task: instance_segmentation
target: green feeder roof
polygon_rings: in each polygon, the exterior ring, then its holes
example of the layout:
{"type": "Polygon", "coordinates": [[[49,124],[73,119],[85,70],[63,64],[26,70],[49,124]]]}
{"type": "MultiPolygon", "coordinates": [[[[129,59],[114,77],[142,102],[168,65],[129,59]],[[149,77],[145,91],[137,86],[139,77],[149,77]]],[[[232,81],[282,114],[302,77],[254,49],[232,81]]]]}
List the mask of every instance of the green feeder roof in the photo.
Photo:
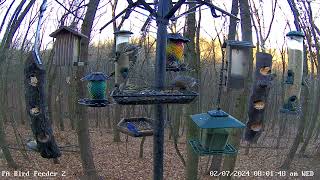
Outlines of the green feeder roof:
{"type": "Polygon", "coordinates": [[[85,81],[83,80],[91,81],[104,81],[110,78],[102,72],[93,72],[87,75],[80,80],[85,81]]]}
{"type": "Polygon", "coordinates": [[[303,32],[299,31],[291,31],[287,33],[286,36],[290,36],[288,37],[293,36],[304,37],[305,36],[303,32]]]}
{"type": "Polygon", "coordinates": [[[252,48],[256,47],[251,43],[253,42],[247,41],[242,41],[232,40],[228,40],[224,42],[222,46],[222,48],[226,48],[227,44],[228,45],[232,47],[239,48],[252,48]]]}
{"type": "Polygon", "coordinates": [[[245,126],[245,124],[244,124],[232,116],[221,110],[211,110],[206,113],[191,115],[192,120],[197,124],[197,126],[203,129],[222,128],[244,128],[245,126]]]}
{"type": "Polygon", "coordinates": [[[182,41],[180,42],[186,43],[190,41],[190,40],[182,36],[181,34],[177,33],[168,33],[167,37],[169,38],[167,39],[178,41],[182,41]]]}

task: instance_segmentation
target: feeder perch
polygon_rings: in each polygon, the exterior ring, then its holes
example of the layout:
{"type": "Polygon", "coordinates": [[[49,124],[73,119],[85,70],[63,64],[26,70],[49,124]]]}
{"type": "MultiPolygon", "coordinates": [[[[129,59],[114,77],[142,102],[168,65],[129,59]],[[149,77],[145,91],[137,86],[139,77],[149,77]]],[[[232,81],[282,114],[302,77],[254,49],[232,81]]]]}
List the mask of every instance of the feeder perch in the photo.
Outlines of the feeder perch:
{"type": "Polygon", "coordinates": [[[153,134],[153,120],[149,118],[142,117],[139,117],[135,118],[123,118],[117,125],[117,129],[121,132],[125,134],[129,135],[133,137],[137,137],[152,136],[153,134]]]}
{"type": "Polygon", "coordinates": [[[302,32],[296,31],[292,31],[286,34],[287,38],[288,56],[288,66],[286,79],[285,84],[285,95],[283,108],[279,111],[283,113],[296,114],[297,114],[299,110],[300,97],[302,81],[303,69],[303,43],[304,35],[302,32]]]}
{"type": "Polygon", "coordinates": [[[251,42],[247,41],[245,41],[229,40],[224,43],[222,47],[227,49],[226,50],[226,67],[227,73],[224,79],[226,80],[224,84],[226,84],[227,88],[240,89],[244,88],[244,85],[245,79],[248,75],[248,71],[249,65],[248,61],[250,58],[248,57],[249,53],[249,52],[254,46],[251,42]]]}
{"type": "Polygon", "coordinates": [[[130,37],[133,33],[129,31],[123,30],[119,31],[114,32],[114,33],[116,37],[116,55],[115,68],[115,82],[116,86],[118,86],[126,81],[129,71],[129,54],[127,51],[129,46],[129,41],[130,37]]]}
{"type": "Polygon", "coordinates": [[[167,37],[166,59],[166,71],[186,71],[187,69],[187,65],[183,63],[183,59],[184,51],[183,53],[184,47],[184,43],[186,43],[190,41],[189,39],[184,38],[181,34],[177,33],[169,33],[167,37]]]}
{"type": "Polygon", "coordinates": [[[59,66],[69,66],[76,65],[74,66],[83,65],[83,62],[79,62],[80,52],[80,45],[81,39],[85,38],[89,38],[88,37],[82,34],[75,29],[71,27],[65,26],[61,26],[61,27],[52,33],[51,32],[50,37],[56,38],[55,44],[54,47],[54,51],[55,53],[53,59],[53,64],[59,66]]]}
{"type": "Polygon", "coordinates": [[[86,98],[85,99],[81,99],[77,102],[80,104],[85,105],[92,107],[103,107],[107,105],[109,103],[107,99],[106,98],[106,81],[109,77],[104,74],[105,73],[99,72],[95,72],[91,73],[81,79],[83,82],[84,80],[88,81],[87,87],[90,95],[90,99],[86,98]]]}
{"type": "Polygon", "coordinates": [[[198,95],[198,93],[192,91],[184,90],[162,90],[152,89],[148,88],[150,89],[140,89],[131,90],[125,89],[121,91],[120,92],[117,88],[113,91],[112,91],[111,95],[115,101],[119,104],[124,105],[129,105],[150,104],[186,104],[192,102],[198,95]]]}
{"type": "Polygon", "coordinates": [[[245,131],[245,140],[251,142],[253,141],[257,133],[252,132],[258,132],[262,131],[264,115],[264,113],[271,85],[272,85],[273,75],[271,74],[272,64],[272,55],[266,53],[258,52],[256,55],[256,67],[254,83],[251,95],[250,97],[248,113],[248,118],[247,127],[245,131]]]}
{"type": "Polygon", "coordinates": [[[231,128],[244,128],[245,126],[243,123],[233,117],[222,110],[218,109],[219,110],[213,110],[206,113],[198,114],[191,116],[192,121],[201,129],[200,134],[200,139],[194,139],[188,140],[193,149],[196,153],[202,156],[206,155],[219,154],[234,154],[238,151],[231,145],[227,142],[229,134],[228,129],[231,128]]]}

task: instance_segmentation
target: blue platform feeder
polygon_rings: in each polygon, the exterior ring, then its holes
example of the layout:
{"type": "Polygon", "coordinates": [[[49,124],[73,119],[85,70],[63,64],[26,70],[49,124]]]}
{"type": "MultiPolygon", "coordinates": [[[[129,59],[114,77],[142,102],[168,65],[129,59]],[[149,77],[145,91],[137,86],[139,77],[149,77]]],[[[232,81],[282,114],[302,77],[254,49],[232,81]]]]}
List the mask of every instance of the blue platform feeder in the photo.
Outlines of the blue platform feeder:
{"type": "Polygon", "coordinates": [[[244,128],[246,124],[244,124],[238,120],[222,110],[218,109],[219,110],[212,110],[205,113],[200,114],[192,115],[191,116],[192,121],[201,129],[200,139],[195,139],[189,140],[189,142],[195,152],[201,156],[217,154],[234,154],[238,151],[231,145],[227,143],[228,139],[229,133],[228,129],[233,128],[244,128]]]}
{"type": "Polygon", "coordinates": [[[86,105],[92,107],[103,107],[107,105],[108,104],[108,100],[106,98],[106,88],[107,88],[106,84],[106,80],[110,78],[103,73],[101,72],[93,72],[80,79],[83,81],[88,81],[87,87],[89,92],[90,98],[81,99],[78,101],[80,105],[81,104],[86,105]]]}

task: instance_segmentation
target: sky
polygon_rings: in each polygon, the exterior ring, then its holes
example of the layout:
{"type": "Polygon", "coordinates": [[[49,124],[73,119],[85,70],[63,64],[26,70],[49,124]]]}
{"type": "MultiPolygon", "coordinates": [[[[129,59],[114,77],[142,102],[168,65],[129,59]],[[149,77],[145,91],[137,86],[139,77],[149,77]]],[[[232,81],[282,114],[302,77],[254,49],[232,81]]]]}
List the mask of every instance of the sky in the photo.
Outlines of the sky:
{"type": "MultiPolygon", "coordinates": [[[[275,16],[269,39],[271,41],[267,43],[267,48],[271,47],[276,48],[282,45],[284,41],[284,34],[289,31],[288,26],[286,29],[286,22],[288,19],[291,29],[295,31],[293,23],[293,17],[286,0],[278,0],[278,6],[275,14],[271,15],[271,0],[264,0],[263,6],[259,8],[259,13],[262,13],[263,8],[264,17],[266,26],[268,26],[272,16],[275,16]]],[[[100,34],[99,31],[100,28],[111,19],[111,6],[108,0],[100,0],[99,9],[97,12],[92,33],[92,38],[91,42],[96,43],[100,40],[102,41],[113,38],[113,34],[112,25],[110,25],[104,29],[100,34]]],[[[49,37],[50,33],[57,29],[58,25],[58,19],[60,19],[64,11],[64,9],[54,0],[48,0],[48,7],[45,16],[45,21],[42,29],[43,37],[43,43],[42,48],[50,47],[53,39],[49,37]]],[[[213,18],[211,15],[210,10],[203,6],[201,11],[202,15],[201,26],[201,37],[210,39],[216,37],[216,28],[218,31],[222,30],[227,33],[228,29],[228,22],[225,22],[225,17],[213,18]]],[[[131,16],[125,22],[122,28],[124,30],[130,30],[134,33],[134,37],[140,37],[140,29],[147,17],[139,13],[149,14],[148,12],[138,8],[139,14],[138,12],[133,12],[131,16]]],[[[37,3],[32,12],[30,12],[19,30],[18,36],[23,35],[27,26],[29,20],[32,15],[33,17],[42,1],[41,0],[37,0],[37,3]]],[[[214,0],[213,3],[219,7],[229,12],[231,11],[231,0],[223,0],[225,1],[214,0]]],[[[315,19],[319,24],[319,18],[320,0],[316,0],[311,2],[316,19],[315,19]]],[[[117,8],[116,14],[122,11],[127,5],[126,0],[119,0],[117,8]]],[[[12,0],[7,0],[0,10],[0,18],[3,19],[4,14],[12,0]]],[[[177,28],[182,34],[184,23],[184,17],[177,20],[177,28]]],[[[150,29],[150,35],[156,37],[156,24],[154,20],[150,29]]],[[[35,31],[36,23],[34,23],[27,38],[32,40],[35,31]]],[[[57,0],[62,3],[65,4],[72,0],[57,0]]],[[[187,6],[183,6],[180,13],[184,12],[187,6]]],[[[20,1],[16,1],[13,6],[16,7],[20,1]]],[[[240,33],[240,27],[238,22],[238,31],[240,33]]],[[[3,35],[3,30],[0,34],[0,39],[3,35]]],[[[253,0],[258,4],[259,0],[253,0]]],[[[10,12],[12,15],[14,7],[10,12]]],[[[89,0],[85,0],[86,4],[89,0]]],[[[118,24],[121,18],[118,19],[118,24]]],[[[253,32],[253,37],[256,35],[253,32]]],[[[217,15],[220,15],[219,11],[217,15]]],[[[197,14],[197,19],[198,17],[198,11],[197,14]]],[[[227,21],[229,21],[228,17],[227,21]]]]}

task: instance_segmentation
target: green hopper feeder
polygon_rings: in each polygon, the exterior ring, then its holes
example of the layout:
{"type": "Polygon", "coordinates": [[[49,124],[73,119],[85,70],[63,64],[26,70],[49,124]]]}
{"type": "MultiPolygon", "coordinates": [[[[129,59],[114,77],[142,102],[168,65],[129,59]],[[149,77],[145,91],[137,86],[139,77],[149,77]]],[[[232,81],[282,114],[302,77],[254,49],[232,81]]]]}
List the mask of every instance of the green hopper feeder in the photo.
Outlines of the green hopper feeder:
{"type": "Polygon", "coordinates": [[[246,124],[244,124],[235,118],[223,111],[219,109],[217,110],[212,110],[205,113],[200,114],[192,115],[191,116],[192,121],[201,129],[200,139],[196,139],[188,140],[193,149],[198,155],[203,156],[217,154],[234,154],[238,152],[232,145],[227,142],[229,134],[229,128],[244,128],[246,124]]]}
{"type": "Polygon", "coordinates": [[[107,99],[106,98],[106,88],[107,88],[106,84],[106,80],[110,78],[103,73],[101,72],[94,72],[87,75],[80,80],[84,81],[88,81],[87,87],[89,92],[90,98],[81,99],[77,102],[79,102],[79,104],[86,105],[92,107],[104,107],[109,103],[107,99]]]}

